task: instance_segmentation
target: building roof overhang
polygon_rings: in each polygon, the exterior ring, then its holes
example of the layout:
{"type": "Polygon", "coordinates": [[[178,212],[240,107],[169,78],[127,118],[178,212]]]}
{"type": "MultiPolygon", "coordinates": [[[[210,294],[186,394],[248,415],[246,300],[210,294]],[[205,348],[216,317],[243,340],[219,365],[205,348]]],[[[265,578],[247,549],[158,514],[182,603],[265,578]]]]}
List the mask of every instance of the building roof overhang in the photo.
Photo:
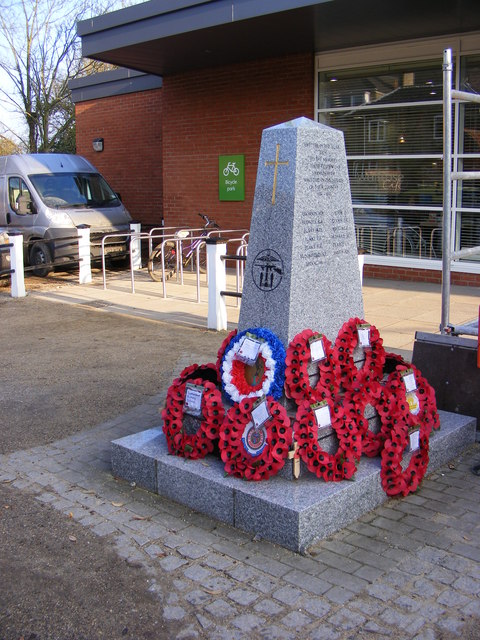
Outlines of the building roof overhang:
{"type": "Polygon", "coordinates": [[[164,75],[269,57],[274,57],[296,53],[313,52],[421,37],[437,36],[447,33],[460,33],[480,29],[480,2],[476,0],[405,0],[400,3],[381,0],[253,0],[152,0],[148,2],[79,22],[78,27],[84,56],[151,74],[164,75]]]}

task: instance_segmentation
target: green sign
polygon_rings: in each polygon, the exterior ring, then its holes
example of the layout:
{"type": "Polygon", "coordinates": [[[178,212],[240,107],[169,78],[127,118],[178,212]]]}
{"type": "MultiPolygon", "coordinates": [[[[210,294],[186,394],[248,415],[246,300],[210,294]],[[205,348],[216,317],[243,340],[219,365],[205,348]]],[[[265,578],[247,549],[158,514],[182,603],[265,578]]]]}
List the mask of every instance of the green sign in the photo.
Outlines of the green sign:
{"type": "Polygon", "coordinates": [[[245,155],[225,155],[219,157],[219,199],[222,201],[241,201],[245,199],[245,155]]]}

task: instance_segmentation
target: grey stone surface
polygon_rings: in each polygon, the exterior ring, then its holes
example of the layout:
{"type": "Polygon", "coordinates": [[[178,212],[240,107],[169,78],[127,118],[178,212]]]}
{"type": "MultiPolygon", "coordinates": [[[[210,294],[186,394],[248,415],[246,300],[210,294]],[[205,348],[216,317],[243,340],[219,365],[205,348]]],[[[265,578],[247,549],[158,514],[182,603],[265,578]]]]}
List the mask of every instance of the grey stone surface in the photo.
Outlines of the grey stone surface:
{"type": "Polygon", "coordinates": [[[343,133],[305,118],[298,119],[266,129],[263,133],[258,168],[239,325],[240,330],[258,326],[270,328],[286,346],[292,337],[305,328],[321,331],[333,340],[344,322],[354,316],[363,317],[363,305],[351,200],[343,133]]]}
{"type": "MultiPolygon", "coordinates": [[[[326,483],[311,474],[304,475],[294,482],[277,476],[263,482],[248,482],[225,475],[222,461],[212,455],[203,460],[189,460],[169,455],[163,434],[159,428],[117,440],[112,451],[113,459],[118,455],[120,461],[112,460],[113,467],[119,471],[127,469],[127,481],[135,478],[136,456],[139,464],[139,477],[144,481],[146,469],[157,469],[156,492],[223,522],[295,551],[303,551],[315,541],[326,537],[353,522],[388,499],[380,484],[380,459],[362,457],[353,481],[326,483]],[[138,442],[138,454],[136,454],[136,438],[138,442]],[[127,458],[129,463],[127,468],[124,463],[127,458]],[[126,452],[121,451],[125,442],[126,452]]],[[[431,437],[429,472],[433,471],[463,451],[475,438],[475,419],[441,411],[441,429],[431,437]]],[[[388,559],[381,557],[382,567],[374,563],[379,560],[376,554],[362,549],[362,563],[383,569],[387,569],[388,559]]],[[[358,534],[368,529],[375,533],[376,527],[363,523],[358,523],[358,534]]],[[[418,517],[410,526],[421,527],[418,517]]],[[[407,515],[402,523],[406,525],[413,516],[407,515]]],[[[409,462],[406,454],[403,463],[409,462]]]]}
{"type": "Polygon", "coordinates": [[[114,476],[122,478],[130,482],[134,482],[139,486],[153,492],[156,492],[156,469],[155,454],[157,450],[158,437],[159,433],[157,429],[150,429],[133,435],[124,437],[119,440],[113,440],[112,445],[111,457],[112,465],[112,472],[114,476]]]}

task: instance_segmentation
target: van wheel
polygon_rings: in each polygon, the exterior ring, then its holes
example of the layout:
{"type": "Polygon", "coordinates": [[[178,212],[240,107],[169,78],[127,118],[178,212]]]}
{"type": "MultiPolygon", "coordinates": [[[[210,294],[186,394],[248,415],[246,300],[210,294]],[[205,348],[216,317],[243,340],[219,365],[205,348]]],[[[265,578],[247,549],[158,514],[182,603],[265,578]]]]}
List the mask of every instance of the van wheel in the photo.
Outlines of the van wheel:
{"type": "Polygon", "coordinates": [[[47,244],[43,242],[36,242],[32,247],[30,253],[30,265],[34,267],[33,272],[35,276],[43,277],[47,276],[52,270],[52,257],[51,252],[47,244]]]}

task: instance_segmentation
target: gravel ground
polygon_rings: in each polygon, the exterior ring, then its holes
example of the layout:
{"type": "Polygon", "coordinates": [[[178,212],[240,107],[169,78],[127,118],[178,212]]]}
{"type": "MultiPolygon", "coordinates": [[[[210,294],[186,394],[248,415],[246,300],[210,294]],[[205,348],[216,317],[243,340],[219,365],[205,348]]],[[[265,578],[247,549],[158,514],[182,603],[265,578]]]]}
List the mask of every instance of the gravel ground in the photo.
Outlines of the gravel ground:
{"type": "MultiPolygon", "coordinates": [[[[53,442],[66,436],[91,428],[140,404],[169,384],[185,353],[201,362],[213,361],[220,342],[218,334],[101,312],[85,308],[39,300],[33,294],[21,299],[12,299],[7,290],[0,292],[0,311],[3,329],[0,430],[0,455],[53,442]]],[[[131,566],[114,553],[107,539],[101,538],[48,506],[37,502],[29,493],[0,484],[0,640],[57,640],[109,638],[171,638],[173,631],[161,618],[157,599],[149,590],[153,585],[142,567],[131,566]]],[[[62,286],[56,277],[43,281],[32,279],[26,290],[62,286]]],[[[167,577],[161,590],[169,590],[167,577]]]]}

